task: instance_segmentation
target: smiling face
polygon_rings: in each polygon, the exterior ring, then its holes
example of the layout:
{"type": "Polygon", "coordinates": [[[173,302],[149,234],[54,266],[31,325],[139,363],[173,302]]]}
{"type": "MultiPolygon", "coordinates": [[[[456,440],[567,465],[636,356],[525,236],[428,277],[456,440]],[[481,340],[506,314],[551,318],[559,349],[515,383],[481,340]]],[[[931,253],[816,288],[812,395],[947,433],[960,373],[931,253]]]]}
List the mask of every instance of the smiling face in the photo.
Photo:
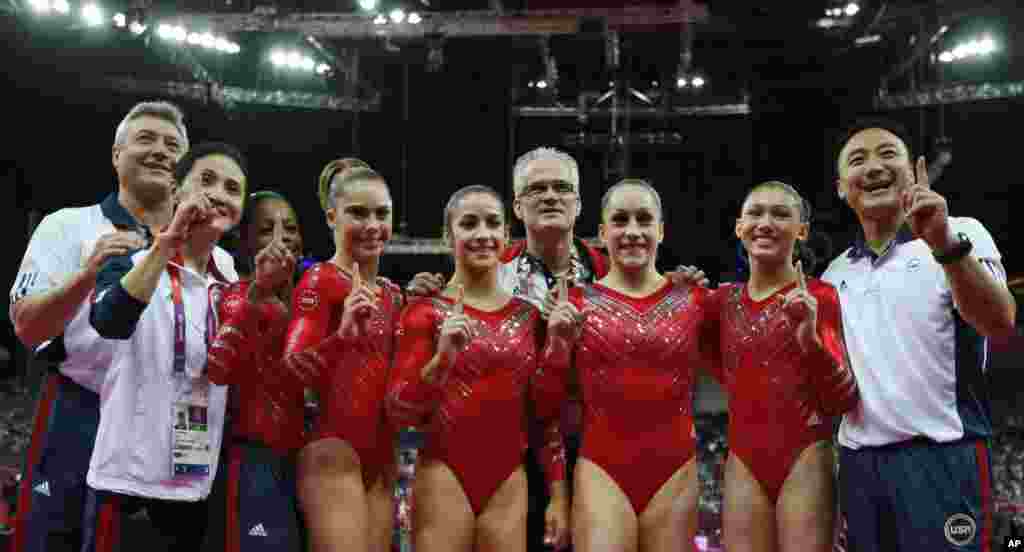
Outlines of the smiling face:
{"type": "Polygon", "coordinates": [[[214,215],[205,226],[215,235],[222,235],[240,222],[246,188],[246,181],[244,173],[238,163],[230,157],[220,154],[209,154],[196,160],[181,187],[179,192],[183,198],[193,193],[205,193],[214,207],[214,215]]]}
{"type": "Polygon", "coordinates": [[[773,265],[792,261],[796,240],[807,240],[810,226],[802,220],[800,200],[781,188],[766,186],[754,189],[744,203],[735,228],[736,236],[740,239],[752,262],[773,265]]]}
{"type": "Polygon", "coordinates": [[[599,238],[606,244],[612,265],[624,271],[636,271],[653,269],[656,258],[657,249],[664,236],[664,227],[658,203],[651,191],[641,186],[626,185],[618,188],[608,198],[602,214],[603,222],[599,227],[599,238]]]}
{"type": "Polygon", "coordinates": [[[118,176],[119,182],[145,203],[164,201],[169,198],[173,188],[173,168],[185,153],[184,140],[173,122],[157,117],[144,115],[131,120],[126,123],[121,141],[113,146],[112,155],[113,164],[118,176]]]}
{"type": "Polygon", "coordinates": [[[890,131],[878,128],[870,128],[861,131],[851,137],[842,150],[838,161],[839,177],[838,185],[840,194],[859,217],[880,218],[899,215],[901,196],[914,183],[913,168],[906,144],[897,136],[890,131]]]}
{"type": "Polygon", "coordinates": [[[284,245],[296,258],[301,257],[303,250],[303,241],[296,214],[286,201],[272,197],[259,200],[251,206],[252,210],[251,217],[245,229],[246,250],[254,255],[263,249],[273,241],[275,233],[280,230],[283,236],[284,245]]]}
{"type": "Polygon", "coordinates": [[[334,236],[338,249],[352,261],[365,265],[377,259],[383,254],[385,246],[392,236],[393,214],[392,200],[384,180],[370,178],[347,183],[337,194],[335,206],[327,211],[328,222],[334,227],[334,236]]]}
{"type": "Polygon", "coordinates": [[[448,231],[457,267],[476,272],[496,269],[500,262],[500,257],[507,243],[508,231],[504,216],[502,203],[490,193],[474,192],[467,194],[457,201],[450,211],[448,231]]]}

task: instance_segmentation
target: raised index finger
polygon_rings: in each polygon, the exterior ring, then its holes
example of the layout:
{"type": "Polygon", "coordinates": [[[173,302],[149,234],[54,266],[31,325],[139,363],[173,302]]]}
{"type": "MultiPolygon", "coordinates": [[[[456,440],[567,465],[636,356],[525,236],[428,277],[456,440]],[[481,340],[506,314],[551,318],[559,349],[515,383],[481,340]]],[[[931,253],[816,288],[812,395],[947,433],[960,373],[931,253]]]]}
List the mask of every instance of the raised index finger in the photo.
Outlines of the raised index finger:
{"type": "Polygon", "coordinates": [[[276,243],[283,245],[284,241],[284,234],[285,236],[283,220],[276,221],[274,226],[273,241],[276,243]]]}
{"type": "Polygon", "coordinates": [[[920,156],[917,161],[916,166],[916,184],[930,190],[930,185],[926,162],[924,156],[920,156]]]}
{"type": "Polygon", "coordinates": [[[458,315],[462,315],[464,312],[464,299],[465,293],[464,286],[460,284],[457,289],[456,294],[454,307],[453,312],[458,315]]]}
{"type": "Polygon", "coordinates": [[[802,260],[798,260],[796,264],[796,268],[798,275],[798,279],[800,290],[807,291],[806,277],[803,270],[802,264],[802,260]]]}
{"type": "Polygon", "coordinates": [[[359,266],[358,262],[353,262],[352,269],[352,285],[354,291],[362,286],[362,280],[359,266]]]}

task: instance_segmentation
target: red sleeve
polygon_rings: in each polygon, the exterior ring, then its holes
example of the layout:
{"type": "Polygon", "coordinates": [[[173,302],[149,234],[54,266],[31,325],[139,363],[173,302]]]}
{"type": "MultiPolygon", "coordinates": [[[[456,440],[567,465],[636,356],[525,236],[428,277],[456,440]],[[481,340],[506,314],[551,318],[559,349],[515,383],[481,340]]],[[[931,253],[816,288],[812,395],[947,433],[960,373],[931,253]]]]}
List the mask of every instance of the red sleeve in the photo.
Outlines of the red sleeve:
{"type": "Polygon", "coordinates": [[[329,354],[342,345],[341,339],[328,339],[336,328],[332,328],[332,311],[337,307],[340,315],[340,305],[348,294],[347,283],[321,265],[317,265],[307,271],[293,293],[293,317],[286,334],[283,360],[285,369],[300,380],[304,386],[311,386],[317,374],[323,373],[329,364],[329,354]]]}
{"type": "Polygon", "coordinates": [[[426,423],[441,397],[441,386],[423,381],[421,374],[423,368],[435,354],[435,338],[439,322],[438,313],[429,299],[418,298],[412,300],[402,313],[398,331],[395,357],[389,382],[387,406],[388,413],[398,426],[420,426],[426,423]]]}
{"type": "MultiPolygon", "coordinates": [[[[563,408],[569,399],[573,380],[573,370],[574,350],[562,351],[552,350],[550,338],[540,354],[539,366],[531,382],[531,395],[533,402],[535,414],[542,423],[546,425],[550,419],[556,419],[560,417],[563,408]]],[[[569,299],[578,309],[582,309],[583,302],[582,287],[574,287],[569,289],[569,299]]]]}
{"type": "MultiPolygon", "coordinates": [[[[535,409],[535,405],[531,403],[531,412],[533,420],[531,424],[531,438],[533,449],[537,451],[536,458],[542,468],[549,486],[555,482],[566,480],[566,457],[563,424],[561,416],[549,416],[545,419],[539,417],[535,409]]],[[[547,332],[546,321],[540,317],[538,312],[534,320],[537,326],[536,333],[537,338],[536,345],[538,351],[537,364],[533,369],[534,379],[538,374],[542,363],[540,355],[544,350],[547,332]]]]}
{"type": "Polygon", "coordinates": [[[211,382],[218,385],[234,384],[236,376],[253,358],[261,318],[263,314],[260,308],[247,299],[248,282],[236,282],[226,289],[217,307],[219,323],[218,330],[208,349],[207,373],[211,382]]]}
{"type": "Polygon", "coordinates": [[[834,287],[824,282],[814,281],[811,291],[818,301],[818,310],[817,333],[823,345],[823,350],[810,355],[808,368],[812,384],[817,392],[820,411],[829,416],[842,414],[854,408],[859,400],[859,394],[856,380],[850,366],[843,333],[841,311],[838,295],[834,287]]]}
{"type": "Polygon", "coordinates": [[[699,345],[702,362],[709,374],[721,385],[725,385],[725,379],[722,365],[721,332],[721,317],[724,298],[729,291],[730,287],[726,285],[714,290],[703,290],[699,288],[695,289],[696,295],[703,302],[704,316],[698,333],[699,345]]]}

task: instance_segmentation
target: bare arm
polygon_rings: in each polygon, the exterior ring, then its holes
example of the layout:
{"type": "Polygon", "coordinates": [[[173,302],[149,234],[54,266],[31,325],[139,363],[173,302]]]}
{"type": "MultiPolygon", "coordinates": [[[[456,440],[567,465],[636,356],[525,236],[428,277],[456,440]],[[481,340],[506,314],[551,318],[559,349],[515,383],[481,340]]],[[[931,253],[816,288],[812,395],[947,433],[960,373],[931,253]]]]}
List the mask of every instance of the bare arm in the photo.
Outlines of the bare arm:
{"type": "Polygon", "coordinates": [[[95,286],[96,274],[86,269],[76,273],[66,282],[60,286],[49,291],[25,297],[13,305],[13,320],[17,336],[26,347],[33,349],[40,344],[61,334],[78,309],[87,298],[95,286]]]}
{"type": "Polygon", "coordinates": [[[985,337],[1000,337],[1014,335],[1016,322],[1016,302],[1006,285],[995,274],[1004,274],[1002,264],[998,260],[986,259],[980,260],[974,257],[967,256],[960,260],[943,266],[956,304],[963,318],[985,337]]]}

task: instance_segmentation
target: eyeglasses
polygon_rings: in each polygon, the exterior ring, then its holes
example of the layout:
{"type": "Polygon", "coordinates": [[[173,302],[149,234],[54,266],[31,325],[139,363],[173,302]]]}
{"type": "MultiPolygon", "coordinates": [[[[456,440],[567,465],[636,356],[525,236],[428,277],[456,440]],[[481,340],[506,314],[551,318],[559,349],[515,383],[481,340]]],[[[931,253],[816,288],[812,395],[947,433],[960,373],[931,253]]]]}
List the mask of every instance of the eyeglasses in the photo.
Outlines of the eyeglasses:
{"type": "Polygon", "coordinates": [[[576,188],[570,183],[565,181],[557,180],[555,181],[541,181],[527,184],[519,195],[522,198],[537,198],[552,190],[559,196],[570,196],[576,194],[576,188]]]}

